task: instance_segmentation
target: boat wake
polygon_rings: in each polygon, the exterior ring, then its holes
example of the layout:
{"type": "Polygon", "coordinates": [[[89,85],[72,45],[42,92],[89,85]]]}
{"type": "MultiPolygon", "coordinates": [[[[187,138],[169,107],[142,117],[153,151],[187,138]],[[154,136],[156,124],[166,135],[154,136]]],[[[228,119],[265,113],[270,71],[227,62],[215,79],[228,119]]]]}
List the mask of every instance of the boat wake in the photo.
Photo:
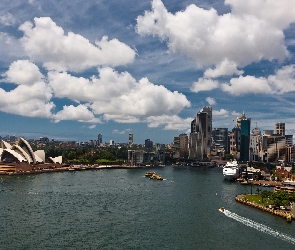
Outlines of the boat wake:
{"type": "Polygon", "coordinates": [[[247,218],[240,216],[237,214],[225,209],[219,209],[219,211],[224,213],[227,217],[231,218],[245,225],[253,228],[261,232],[271,235],[275,237],[283,240],[293,244],[295,245],[295,238],[294,238],[290,236],[279,232],[271,228],[259,223],[247,218]]]}

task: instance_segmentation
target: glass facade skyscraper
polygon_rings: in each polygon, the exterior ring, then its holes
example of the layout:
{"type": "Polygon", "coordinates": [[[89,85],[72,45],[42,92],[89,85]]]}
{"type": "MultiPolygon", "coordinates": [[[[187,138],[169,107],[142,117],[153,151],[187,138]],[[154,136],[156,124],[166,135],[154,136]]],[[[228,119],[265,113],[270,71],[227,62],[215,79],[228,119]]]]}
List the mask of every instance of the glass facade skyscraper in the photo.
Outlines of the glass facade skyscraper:
{"type": "Polygon", "coordinates": [[[249,119],[242,119],[241,122],[241,132],[240,149],[240,161],[249,161],[249,151],[250,137],[250,133],[251,119],[247,118],[249,119]]]}

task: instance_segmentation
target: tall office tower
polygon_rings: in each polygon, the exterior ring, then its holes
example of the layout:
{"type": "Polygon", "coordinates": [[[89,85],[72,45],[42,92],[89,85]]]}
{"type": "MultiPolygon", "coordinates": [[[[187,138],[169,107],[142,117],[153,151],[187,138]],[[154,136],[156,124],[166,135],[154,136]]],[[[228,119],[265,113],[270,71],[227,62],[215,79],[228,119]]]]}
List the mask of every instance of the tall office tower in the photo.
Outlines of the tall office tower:
{"type": "Polygon", "coordinates": [[[187,158],[188,156],[188,138],[187,134],[180,134],[179,137],[179,153],[181,158],[187,158]]]}
{"type": "Polygon", "coordinates": [[[218,152],[224,151],[225,154],[227,154],[229,153],[228,142],[228,128],[216,128],[212,130],[212,138],[214,142],[215,150],[218,152]]]}
{"type": "Polygon", "coordinates": [[[256,123],[256,127],[253,129],[251,134],[250,135],[249,153],[249,161],[258,161],[260,153],[261,147],[261,131],[257,126],[257,124],[256,123]]]}
{"type": "Polygon", "coordinates": [[[234,159],[238,160],[240,157],[240,145],[241,129],[235,126],[229,134],[229,149],[231,150],[228,152],[234,156],[234,159]]]}
{"type": "Polygon", "coordinates": [[[286,141],[286,146],[292,146],[293,144],[293,135],[285,135],[286,141]]]}
{"type": "Polygon", "coordinates": [[[276,123],[275,126],[275,134],[282,135],[280,136],[285,136],[285,123],[276,123]]]}
{"type": "Polygon", "coordinates": [[[283,159],[285,158],[286,150],[286,140],[285,136],[282,136],[278,134],[263,134],[261,140],[262,149],[261,152],[261,158],[263,162],[274,162],[278,160],[279,159],[283,159]]]}
{"type": "Polygon", "coordinates": [[[241,121],[241,134],[240,151],[240,161],[249,161],[249,154],[250,136],[250,131],[251,119],[249,118],[243,117],[243,118],[241,121]]]}
{"type": "Polygon", "coordinates": [[[133,143],[133,134],[131,133],[129,133],[129,145],[132,145],[133,143]]]}
{"type": "Polygon", "coordinates": [[[151,139],[146,139],[145,142],[145,148],[153,148],[153,141],[149,140],[151,139]]]}
{"type": "Polygon", "coordinates": [[[165,144],[161,144],[157,143],[153,146],[155,146],[155,150],[156,156],[157,159],[160,164],[165,164],[165,148],[166,148],[165,144]]]}
{"type": "Polygon", "coordinates": [[[101,145],[102,143],[102,134],[98,134],[98,145],[101,145]]]}
{"type": "Polygon", "coordinates": [[[191,133],[195,133],[196,131],[196,119],[194,119],[193,121],[192,119],[191,126],[191,133]]]}
{"type": "Polygon", "coordinates": [[[245,113],[243,112],[241,117],[237,117],[236,120],[236,127],[240,128],[241,126],[241,121],[245,119],[246,119],[245,113]]]}
{"type": "Polygon", "coordinates": [[[175,137],[174,136],[173,145],[173,152],[174,150],[173,158],[180,158],[180,149],[179,151],[180,147],[180,140],[179,136],[175,137]]]}
{"type": "Polygon", "coordinates": [[[210,155],[211,149],[212,126],[212,107],[206,106],[205,106],[196,114],[196,118],[191,122],[190,146],[191,150],[195,151],[194,152],[190,151],[190,159],[193,156],[201,159],[206,158],[210,155]],[[199,134],[197,135],[199,136],[194,136],[195,133],[199,134]]]}

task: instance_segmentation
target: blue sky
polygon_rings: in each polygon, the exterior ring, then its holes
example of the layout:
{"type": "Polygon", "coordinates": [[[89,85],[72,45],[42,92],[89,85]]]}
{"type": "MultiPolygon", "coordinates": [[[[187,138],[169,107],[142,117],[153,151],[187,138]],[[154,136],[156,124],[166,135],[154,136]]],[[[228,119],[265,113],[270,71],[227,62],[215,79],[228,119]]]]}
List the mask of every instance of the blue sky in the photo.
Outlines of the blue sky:
{"type": "Polygon", "coordinates": [[[19,1],[15,0],[2,0],[0,4],[0,136],[13,135],[37,139],[42,135],[58,140],[86,141],[97,138],[98,133],[103,135],[103,141],[128,142],[128,134],[133,132],[135,143],[143,143],[146,138],[158,143],[171,143],[174,136],[189,132],[191,120],[203,106],[210,105],[213,110],[213,127],[226,127],[230,129],[234,126],[234,120],[244,112],[252,121],[252,128],[258,125],[261,130],[274,129],[275,122],[286,122],[286,134],[295,134],[294,106],[295,76],[295,0],[250,0],[246,1],[234,0],[181,1],[171,0],[82,1],[34,0],[19,1]]]}

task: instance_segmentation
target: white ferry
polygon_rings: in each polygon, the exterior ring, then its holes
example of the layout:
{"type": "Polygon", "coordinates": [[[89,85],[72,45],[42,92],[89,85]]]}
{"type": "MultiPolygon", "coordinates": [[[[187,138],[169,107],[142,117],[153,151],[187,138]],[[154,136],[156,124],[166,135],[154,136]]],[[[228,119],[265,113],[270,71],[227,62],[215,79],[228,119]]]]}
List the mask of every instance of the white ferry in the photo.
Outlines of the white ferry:
{"type": "Polygon", "coordinates": [[[237,161],[235,159],[234,161],[228,162],[226,164],[223,168],[223,174],[226,179],[231,180],[237,180],[235,179],[239,178],[240,167],[237,161]]]}

